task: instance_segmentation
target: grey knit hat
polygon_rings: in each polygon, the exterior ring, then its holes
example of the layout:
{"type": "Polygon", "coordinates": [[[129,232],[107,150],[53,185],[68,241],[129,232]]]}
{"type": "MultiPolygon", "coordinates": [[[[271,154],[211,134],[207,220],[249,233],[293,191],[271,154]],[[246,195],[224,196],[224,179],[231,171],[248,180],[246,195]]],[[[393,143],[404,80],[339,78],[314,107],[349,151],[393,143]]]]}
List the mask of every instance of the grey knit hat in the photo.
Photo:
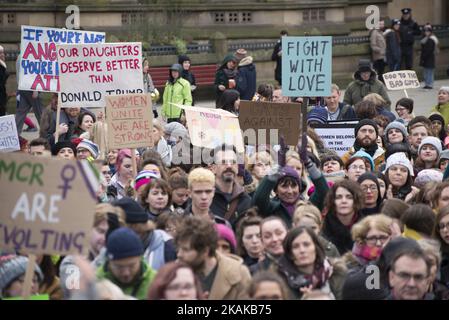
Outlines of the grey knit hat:
{"type": "Polygon", "coordinates": [[[442,151],[442,147],[441,142],[438,138],[431,136],[427,136],[429,137],[424,138],[418,148],[418,156],[423,146],[427,144],[427,145],[431,145],[437,150],[438,154],[438,156],[440,155],[442,151]]]}
{"type": "MultiPolygon", "coordinates": [[[[0,256],[0,297],[5,289],[15,280],[26,273],[27,266],[28,262],[28,258],[23,256],[11,255],[0,256]]],[[[42,281],[43,275],[39,266],[35,263],[35,272],[38,276],[40,282],[42,281]]]]}
{"type": "Polygon", "coordinates": [[[408,135],[406,127],[400,122],[396,121],[390,122],[387,126],[384,131],[384,135],[387,142],[389,142],[388,139],[388,131],[393,128],[396,129],[400,130],[404,138],[405,139],[408,135]]]}
{"type": "Polygon", "coordinates": [[[445,149],[447,150],[442,151],[440,154],[438,162],[440,163],[442,159],[443,160],[449,160],[449,149],[445,149]]]}

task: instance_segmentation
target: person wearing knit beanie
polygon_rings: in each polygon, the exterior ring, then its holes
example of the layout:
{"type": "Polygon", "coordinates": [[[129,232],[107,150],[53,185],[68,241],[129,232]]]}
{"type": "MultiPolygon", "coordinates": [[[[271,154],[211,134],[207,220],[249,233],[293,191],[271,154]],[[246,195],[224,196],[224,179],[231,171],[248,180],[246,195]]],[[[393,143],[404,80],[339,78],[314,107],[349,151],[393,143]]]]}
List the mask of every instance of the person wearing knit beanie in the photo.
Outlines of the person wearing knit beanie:
{"type": "MultiPolygon", "coordinates": [[[[23,256],[19,256],[12,254],[8,255],[4,255],[0,256],[0,298],[12,297],[16,297],[22,295],[22,290],[23,282],[27,268],[28,262],[28,258],[23,256]]],[[[39,288],[38,284],[43,280],[43,275],[41,270],[37,263],[35,265],[34,270],[38,280],[37,283],[33,283],[31,291],[31,294],[37,294],[39,288]]]]}
{"type": "Polygon", "coordinates": [[[414,185],[419,188],[423,188],[427,183],[433,181],[438,182],[442,182],[443,178],[443,173],[440,171],[436,169],[424,169],[419,172],[416,177],[414,181],[414,185]]]}
{"type": "Polygon", "coordinates": [[[143,260],[144,248],[143,243],[137,234],[130,228],[123,227],[112,231],[107,239],[106,246],[106,255],[107,259],[103,265],[97,270],[97,279],[106,279],[111,281],[119,287],[126,294],[141,300],[147,299],[148,289],[157,273],[143,260]]]}
{"type": "Polygon", "coordinates": [[[378,135],[378,129],[377,125],[375,121],[371,119],[362,119],[362,120],[358,122],[354,130],[354,131],[356,138],[359,131],[363,126],[368,125],[373,127],[376,133],[376,139],[378,135]]]}
{"type": "Polygon", "coordinates": [[[430,112],[437,112],[441,113],[443,117],[446,124],[448,124],[449,122],[449,86],[443,86],[439,89],[437,98],[438,100],[438,104],[430,110],[432,111],[430,112]]]}
{"type": "Polygon", "coordinates": [[[65,140],[67,141],[60,141],[55,144],[52,148],[52,154],[53,156],[57,156],[64,159],[70,160],[74,160],[75,158],[76,152],[76,146],[70,141],[65,140]]]}
{"type": "Polygon", "coordinates": [[[362,150],[360,150],[358,151],[352,155],[351,159],[354,158],[363,158],[368,160],[370,164],[370,171],[372,171],[372,173],[375,169],[374,161],[372,157],[369,154],[362,150]]]}
{"type": "Polygon", "coordinates": [[[325,124],[327,121],[327,109],[322,107],[315,107],[308,113],[307,118],[307,123],[308,125],[312,125],[316,123],[319,124],[325,124]]]}
{"type": "Polygon", "coordinates": [[[387,143],[388,144],[403,143],[407,141],[407,136],[408,136],[406,127],[400,122],[398,121],[394,121],[390,123],[389,123],[385,129],[384,132],[385,139],[387,143]]]}
{"type": "Polygon", "coordinates": [[[415,166],[418,171],[424,169],[436,168],[438,163],[438,158],[442,151],[442,147],[441,142],[438,138],[429,136],[424,138],[419,146],[418,151],[417,158],[415,162],[415,166]]]}
{"type": "Polygon", "coordinates": [[[382,203],[382,199],[381,195],[379,182],[377,177],[374,173],[370,172],[366,172],[359,177],[357,181],[359,184],[364,195],[365,200],[364,203],[365,204],[360,213],[365,216],[373,214],[376,214],[380,212],[380,207],[382,203]]]}
{"type": "Polygon", "coordinates": [[[157,179],[159,178],[154,171],[144,170],[139,172],[134,181],[135,182],[134,187],[134,188],[139,196],[141,192],[142,191],[144,186],[151,182],[153,179],[157,179]]]}
{"type": "Polygon", "coordinates": [[[227,226],[224,224],[216,223],[214,226],[218,234],[218,239],[217,250],[225,254],[230,254],[228,253],[234,254],[236,251],[237,243],[235,235],[232,229],[227,226]]]}
{"type": "Polygon", "coordinates": [[[114,206],[119,207],[125,212],[126,219],[126,223],[136,224],[137,223],[147,223],[149,217],[142,206],[139,203],[132,199],[127,197],[124,197],[112,203],[114,206]]]}
{"type": "Polygon", "coordinates": [[[77,152],[77,159],[80,160],[89,159],[90,157],[94,159],[97,159],[99,155],[99,149],[98,145],[91,141],[86,139],[83,139],[77,146],[76,148],[77,152]]]}
{"type": "Polygon", "coordinates": [[[386,173],[391,166],[395,165],[399,165],[404,167],[407,168],[408,172],[410,176],[414,176],[414,172],[413,167],[410,160],[407,157],[405,153],[400,152],[398,153],[392,154],[387,160],[385,169],[384,173],[386,173]]]}
{"type": "Polygon", "coordinates": [[[440,154],[438,162],[438,168],[443,172],[444,172],[446,168],[449,163],[449,149],[443,150],[440,154]]]}

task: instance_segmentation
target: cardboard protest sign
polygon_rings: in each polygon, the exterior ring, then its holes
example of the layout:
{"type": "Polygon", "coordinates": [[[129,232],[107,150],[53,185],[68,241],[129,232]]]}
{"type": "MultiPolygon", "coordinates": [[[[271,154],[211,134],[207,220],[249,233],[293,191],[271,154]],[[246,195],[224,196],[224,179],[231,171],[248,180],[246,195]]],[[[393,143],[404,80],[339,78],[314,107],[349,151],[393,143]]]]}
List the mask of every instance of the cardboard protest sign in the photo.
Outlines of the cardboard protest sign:
{"type": "Polygon", "coordinates": [[[5,248],[31,254],[54,254],[58,255],[77,254],[86,254],[89,246],[89,234],[93,225],[93,217],[96,201],[96,192],[98,188],[98,181],[87,161],[71,161],[29,156],[21,154],[9,153],[11,154],[0,154],[0,202],[2,206],[0,213],[0,248],[5,248]]]}
{"type": "Polygon", "coordinates": [[[56,50],[59,64],[60,80],[60,92],[62,107],[74,107],[78,106],[89,107],[105,107],[106,103],[105,98],[106,95],[118,95],[134,93],[143,93],[142,50],[142,46],[140,42],[138,43],[114,43],[79,45],[57,45],[56,50]]]}
{"type": "Polygon", "coordinates": [[[281,134],[284,136],[286,144],[296,146],[298,142],[300,132],[301,112],[300,104],[290,103],[253,102],[251,101],[241,101],[239,109],[239,120],[241,129],[244,131],[244,136],[248,137],[248,144],[252,145],[265,144],[269,144],[274,145],[279,143],[278,138],[281,134]],[[269,141],[263,141],[262,137],[270,137],[269,141]],[[257,141],[253,142],[256,136],[257,141]],[[277,131],[275,135],[273,131],[277,131]],[[253,131],[255,136],[252,135],[253,131]]]}
{"type": "Polygon", "coordinates": [[[332,80],[332,36],[292,37],[284,36],[282,39],[282,93],[284,96],[303,97],[316,97],[329,96],[331,93],[330,89],[332,80]]]}
{"type": "Polygon", "coordinates": [[[176,104],[176,106],[185,110],[186,119],[191,143],[195,146],[213,149],[214,148],[224,143],[235,146],[238,152],[244,152],[244,148],[242,136],[237,116],[227,111],[220,109],[210,109],[202,107],[194,107],[179,105],[176,104]]]}
{"type": "Polygon", "coordinates": [[[60,88],[59,83],[59,65],[56,56],[56,44],[97,43],[105,41],[105,32],[95,32],[75,30],[71,30],[32,26],[21,26],[21,47],[19,77],[19,89],[24,90],[28,90],[50,92],[58,92],[60,88]]]}
{"type": "Polygon", "coordinates": [[[15,119],[14,115],[8,115],[6,116],[0,117],[0,152],[10,152],[20,150],[20,144],[17,131],[15,119]]]}
{"type": "Polygon", "coordinates": [[[324,143],[324,147],[328,149],[333,150],[341,157],[353,146],[355,140],[355,136],[354,129],[356,125],[355,123],[347,123],[345,124],[318,124],[314,125],[315,131],[324,143]]]}
{"type": "Polygon", "coordinates": [[[110,149],[149,147],[153,146],[152,132],[153,126],[152,124],[153,116],[151,100],[151,96],[146,94],[128,94],[130,95],[106,96],[106,118],[108,126],[108,144],[110,149]]]}
{"type": "Polygon", "coordinates": [[[386,86],[388,90],[399,90],[416,88],[420,88],[420,83],[417,76],[415,71],[411,70],[403,70],[399,71],[389,72],[382,75],[386,86]]]}

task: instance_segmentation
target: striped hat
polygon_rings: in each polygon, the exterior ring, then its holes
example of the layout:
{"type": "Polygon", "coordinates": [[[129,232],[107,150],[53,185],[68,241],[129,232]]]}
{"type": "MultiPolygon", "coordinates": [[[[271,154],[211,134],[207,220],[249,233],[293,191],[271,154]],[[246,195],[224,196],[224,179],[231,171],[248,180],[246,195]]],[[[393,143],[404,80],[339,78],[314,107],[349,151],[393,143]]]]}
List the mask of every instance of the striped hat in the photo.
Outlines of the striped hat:
{"type": "Polygon", "coordinates": [[[139,172],[135,179],[135,183],[134,187],[136,191],[141,187],[144,186],[152,181],[152,179],[159,179],[160,177],[160,175],[156,172],[154,171],[144,170],[139,172]]]}
{"type": "Polygon", "coordinates": [[[97,159],[99,155],[99,149],[98,145],[91,141],[86,139],[84,139],[77,145],[76,149],[78,150],[81,148],[88,150],[91,154],[94,159],[97,159]]]}

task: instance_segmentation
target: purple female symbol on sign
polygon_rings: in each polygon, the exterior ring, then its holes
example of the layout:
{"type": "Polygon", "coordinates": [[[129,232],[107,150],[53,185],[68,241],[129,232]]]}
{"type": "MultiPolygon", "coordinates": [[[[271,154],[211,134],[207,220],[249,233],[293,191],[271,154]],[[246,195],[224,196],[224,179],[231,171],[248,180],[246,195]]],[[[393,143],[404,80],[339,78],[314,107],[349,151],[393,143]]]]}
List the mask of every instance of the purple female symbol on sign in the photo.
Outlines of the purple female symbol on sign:
{"type": "Polygon", "coordinates": [[[61,185],[57,187],[61,189],[62,189],[62,199],[66,199],[67,191],[73,187],[69,183],[74,180],[76,176],[76,168],[72,165],[68,164],[66,165],[65,165],[61,171],[60,177],[65,182],[61,185]]]}

